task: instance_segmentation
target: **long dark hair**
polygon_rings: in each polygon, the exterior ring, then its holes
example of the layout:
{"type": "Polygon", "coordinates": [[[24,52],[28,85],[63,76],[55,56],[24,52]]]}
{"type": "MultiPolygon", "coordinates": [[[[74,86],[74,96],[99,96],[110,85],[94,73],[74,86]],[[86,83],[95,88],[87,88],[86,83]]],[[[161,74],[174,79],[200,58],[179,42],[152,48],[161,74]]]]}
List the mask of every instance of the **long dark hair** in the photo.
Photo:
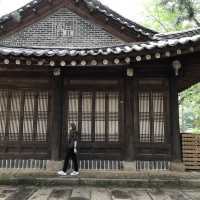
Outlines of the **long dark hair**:
{"type": "Polygon", "coordinates": [[[76,130],[76,124],[75,123],[71,123],[70,125],[72,129],[72,130],[76,130]]]}

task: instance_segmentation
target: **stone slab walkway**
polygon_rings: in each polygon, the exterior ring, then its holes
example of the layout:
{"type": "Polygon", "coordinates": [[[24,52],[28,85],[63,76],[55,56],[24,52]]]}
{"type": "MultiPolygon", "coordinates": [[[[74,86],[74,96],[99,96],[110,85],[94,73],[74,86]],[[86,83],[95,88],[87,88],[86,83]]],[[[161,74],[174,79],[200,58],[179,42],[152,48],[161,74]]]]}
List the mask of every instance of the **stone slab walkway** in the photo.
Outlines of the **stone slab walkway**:
{"type": "Polygon", "coordinates": [[[126,188],[106,188],[84,187],[42,187],[24,186],[16,187],[4,186],[0,186],[0,200],[200,200],[200,190],[196,189],[192,190],[168,189],[148,188],[144,189],[126,188]]]}

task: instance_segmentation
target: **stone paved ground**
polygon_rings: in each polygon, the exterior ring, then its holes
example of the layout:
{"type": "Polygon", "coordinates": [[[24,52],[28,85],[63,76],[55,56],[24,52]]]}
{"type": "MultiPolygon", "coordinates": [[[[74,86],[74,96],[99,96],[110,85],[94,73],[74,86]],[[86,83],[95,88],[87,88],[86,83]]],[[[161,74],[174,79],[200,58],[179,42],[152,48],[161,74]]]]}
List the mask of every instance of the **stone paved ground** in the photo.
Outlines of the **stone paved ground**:
{"type": "Polygon", "coordinates": [[[145,189],[125,188],[106,188],[84,187],[43,187],[21,186],[17,187],[5,186],[0,186],[0,200],[200,200],[200,190],[198,189],[189,190],[185,189],[184,190],[178,189],[163,189],[149,188],[145,189]]]}

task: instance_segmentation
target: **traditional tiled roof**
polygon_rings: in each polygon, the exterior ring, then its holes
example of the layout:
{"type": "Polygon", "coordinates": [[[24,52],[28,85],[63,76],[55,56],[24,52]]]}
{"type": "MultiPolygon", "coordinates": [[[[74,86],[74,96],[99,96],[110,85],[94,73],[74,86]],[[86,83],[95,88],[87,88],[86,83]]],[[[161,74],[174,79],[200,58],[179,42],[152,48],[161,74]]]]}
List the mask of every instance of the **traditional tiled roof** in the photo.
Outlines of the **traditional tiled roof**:
{"type": "MultiPolygon", "coordinates": [[[[190,30],[181,32],[169,33],[163,34],[154,32],[139,25],[129,20],[124,18],[118,14],[107,7],[103,5],[97,0],[72,0],[75,2],[83,2],[87,5],[88,9],[93,9],[97,10],[107,16],[132,29],[141,34],[145,35],[149,37],[149,41],[141,42],[128,43],[124,45],[112,46],[100,48],[57,48],[59,47],[53,48],[54,47],[35,48],[31,47],[23,48],[0,46],[0,56],[4,62],[8,64],[10,61],[6,59],[13,56],[15,61],[15,59],[33,59],[39,60],[44,57],[50,60],[51,64],[50,65],[54,66],[54,59],[52,62],[50,58],[58,58],[62,62],[61,66],[65,64],[62,63],[71,62],[69,65],[77,65],[77,62],[82,65],[87,65],[90,61],[90,65],[94,65],[97,64],[97,60],[100,59],[104,61],[102,62],[106,65],[110,62],[109,59],[115,64],[120,64],[119,58],[123,60],[122,65],[125,60],[125,63],[135,62],[139,62],[145,60],[158,59],[168,57],[175,56],[196,51],[200,51],[200,28],[190,30]]],[[[14,12],[15,13],[23,13],[27,9],[33,9],[39,6],[41,2],[48,1],[54,1],[52,0],[35,0],[14,12]]],[[[0,25],[13,16],[12,12],[10,15],[4,16],[0,19],[0,25]]],[[[18,60],[17,63],[21,63],[18,60]]]]}
{"type": "Polygon", "coordinates": [[[155,34],[153,38],[157,40],[170,39],[172,39],[177,38],[175,39],[186,37],[191,37],[196,35],[200,35],[200,28],[193,28],[195,29],[185,30],[186,31],[172,32],[155,34]]]}
{"type": "MultiPolygon", "coordinates": [[[[154,34],[158,33],[157,32],[144,27],[130,20],[123,17],[106,6],[101,3],[97,0],[71,0],[77,3],[81,1],[84,3],[89,10],[94,9],[92,10],[97,11],[101,13],[106,17],[110,18],[115,21],[119,23],[123,26],[140,34],[149,38],[152,38],[154,34]]],[[[3,28],[3,24],[12,19],[12,18],[16,18],[20,16],[21,19],[23,19],[24,15],[22,14],[31,9],[33,12],[40,8],[40,6],[44,5],[44,2],[49,2],[54,1],[56,0],[34,0],[29,3],[15,11],[7,15],[2,16],[0,19],[0,28],[1,30],[3,28]]]]}
{"type": "Polygon", "coordinates": [[[56,66],[79,66],[91,65],[93,66],[102,64],[107,65],[112,64],[110,65],[128,64],[132,62],[141,62],[141,61],[157,59],[173,57],[178,55],[192,53],[196,51],[200,51],[200,35],[193,35],[195,36],[172,39],[168,39],[156,41],[152,41],[140,43],[131,43],[128,45],[123,45],[104,48],[81,49],[51,48],[24,48],[0,47],[0,63],[3,61],[4,64],[8,64],[13,62],[13,64],[21,63],[20,59],[21,60],[26,60],[28,66],[31,64],[33,59],[36,65],[43,65],[44,61],[42,61],[43,64],[41,64],[41,59],[45,59],[45,66],[46,65],[55,66],[55,62],[57,60],[61,60],[56,66]],[[12,62],[9,60],[11,58],[12,62]]]}
{"type": "Polygon", "coordinates": [[[169,39],[156,41],[152,41],[140,43],[131,43],[127,45],[114,46],[106,48],[94,48],[90,49],[88,48],[84,49],[58,48],[20,48],[4,47],[0,46],[0,55],[27,56],[34,56],[38,57],[43,56],[50,56],[48,57],[57,56],[61,57],[66,56],[85,56],[89,55],[93,56],[102,55],[118,54],[125,53],[125,54],[133,52],[141,52],[145,50],[145,52],[150,51],[154,49],[163,49],[167,47],[174,47],[188,44],[189,43],[194,43],[200,41],[200,35],[193,35],[195,36],[172,39],[169,39]]]}

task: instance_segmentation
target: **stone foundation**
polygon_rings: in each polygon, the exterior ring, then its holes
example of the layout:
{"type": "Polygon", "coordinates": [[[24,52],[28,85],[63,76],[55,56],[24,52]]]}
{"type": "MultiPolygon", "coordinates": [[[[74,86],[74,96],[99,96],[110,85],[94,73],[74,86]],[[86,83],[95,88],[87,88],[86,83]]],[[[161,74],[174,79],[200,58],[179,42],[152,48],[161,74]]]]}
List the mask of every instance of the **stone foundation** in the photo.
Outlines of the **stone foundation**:
{"type": "Polygon", "coordinates": [[[62,169],[63,165],[63,161],[56,161],[48,160],[47,163],[47,167],[46,165],[47,171],[57,171],[62,169]]]}
{"type": "MultiPolygon", "coordinates": [[[[63,161],[56,161],[48,160],[47,163],[47,167],[46,165],[47,171],[57,171],[62,169],[63,165],[63,161]]],[[[183,172],[185,171],[185,167],[183,162],[178,161],[174,161],[170,163],[170,169],[168,170],[172,171],[183,172]]],[[[136,161],[123,161],[123,170],[126,171],[134,172],[138,171],[136,169],[136,161]]]]}
{"type": "Polygon", "coordinates": [[[123,161],[123,167],[124,171],[136,171],[136,161],[123,161]]]}
{"type": "Polygon", "coordinates": [[[173,161],[172,160],[170,169],[171,171],[184,172],[185,171],[185,167],[183,162],[179,161],[173,161]]]}

